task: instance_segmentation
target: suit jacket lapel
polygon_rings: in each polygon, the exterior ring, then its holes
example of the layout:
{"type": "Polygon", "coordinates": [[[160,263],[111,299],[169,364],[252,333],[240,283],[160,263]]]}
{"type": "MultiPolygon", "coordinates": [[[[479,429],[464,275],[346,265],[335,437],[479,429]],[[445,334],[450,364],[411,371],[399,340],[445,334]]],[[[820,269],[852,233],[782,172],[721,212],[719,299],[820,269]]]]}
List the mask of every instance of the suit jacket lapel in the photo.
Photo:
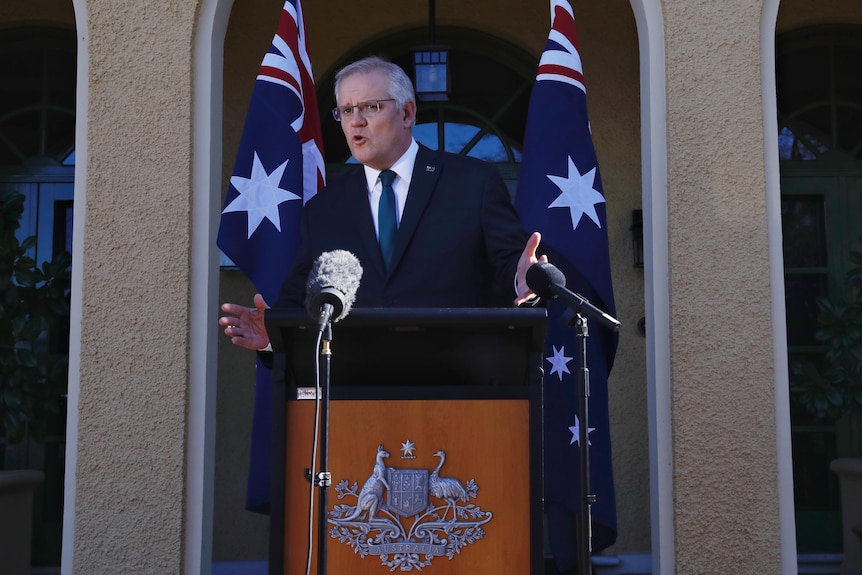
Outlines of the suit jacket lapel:
{"type": "Polygon", "coordinates": [[[392,264],[392,269],[396,268],[416,230],[422,215],[432,195],[441,170],[440,161],[441,155],[420,144],[415,163],[405,207],[398,230],[392,264]]]}

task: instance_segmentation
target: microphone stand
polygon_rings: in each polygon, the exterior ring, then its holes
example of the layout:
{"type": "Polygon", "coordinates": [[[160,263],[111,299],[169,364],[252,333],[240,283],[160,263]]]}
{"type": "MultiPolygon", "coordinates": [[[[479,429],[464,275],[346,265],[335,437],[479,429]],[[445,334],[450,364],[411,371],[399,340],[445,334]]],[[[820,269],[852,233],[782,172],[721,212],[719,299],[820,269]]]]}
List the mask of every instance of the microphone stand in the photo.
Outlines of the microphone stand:
{"type": "Polygon", "coordinates": [[[568,311],[561,316],[566,326],[576,328],[579,367],[577,379],[578,403],[577,407],[580,485],[579,496],[579,511],[576,523],[578,575],[591,575],[592,540],[590,507],[596,500],[596,496],[590,492],[589,451],[589,371],[587,367],[587,346],[588,328],[586,315],[598,321],[600,325],[613,332],[620,331],[620,322],[595,306],[582,296],[566,289],[564,273],[548,262],[538,262],[531,265],[526,274],[527,284],[536,293],[543,297],[558,297],[566,303],[568,311]]]}
{"type": "Polygon", "coordinates": [[[590,482],[589,437],[589,399],[590,395],[589,372],[587,365],[587,340],[589,333],[587,319],[584,314],[590,315],[606,328],[618,332],[620,325],[616,319],[596,308],[580,295],[573,294],[574,298],[569,298],[569,303],[575,314],[574,320],[569,322],[569,326],[575,328],[577,341],[579,367],[577,379],[578,403],[577,407],[578,427],[580,485],[579,496],[579,511],[576,524],[578,565],[578,574],[583,575],[590,575],[592,571],[591,556],[592,552],[591,505],[596,502],[596,495],[591,493],[590,482]],[[573,306],[572,300],[580,303],[573,306]]]}
{"type": "Polygon", "coordinates": [[[590,395],[589,378],[589,370],[587,366],[587,347],[588,327],[587,320],[578,310],[573,324],[576,331],[579,367],[577,379],[578,395],[577,415],[579,424],[579,469],[580,473],[579,512],[576,524],[577,541],[578,573],[582,575],[590,575],[592,546],[591,541],[591,506],[596,500],[596,496],[590,493],[589,432],[589,399],[590,395]]]}
{"type": "Polygon", "coordinates": [[[314,479],[315,483],[320,490],[318,501],[318,544],[317,571],[318,575],[327,575],[327,537],[328,525],[327,520],[328,498],[328,488],[331,483],[331,473],[328,469],[329,465],[329,416],[330,404],[329,400],[330,382],[332,328],[331,321],[327,321],[325,326],[320,353],[322,361],[320,371],[320,377],[322,381],[320,396],[322,404],[321,417],[320,470],[314,479]]]}

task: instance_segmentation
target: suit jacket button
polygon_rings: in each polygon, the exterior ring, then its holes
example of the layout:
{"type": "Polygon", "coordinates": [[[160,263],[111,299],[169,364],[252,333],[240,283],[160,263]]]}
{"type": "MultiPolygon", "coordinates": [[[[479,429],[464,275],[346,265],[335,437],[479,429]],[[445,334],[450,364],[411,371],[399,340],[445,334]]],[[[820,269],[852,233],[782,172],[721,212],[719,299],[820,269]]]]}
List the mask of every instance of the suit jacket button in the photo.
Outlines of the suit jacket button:
{"type": "Polygon", "coordinates": [[[394,307],[396,303],[395,299],[390,297],[388,297],[384,299],[384,305],[387,307],[394,307]]]}

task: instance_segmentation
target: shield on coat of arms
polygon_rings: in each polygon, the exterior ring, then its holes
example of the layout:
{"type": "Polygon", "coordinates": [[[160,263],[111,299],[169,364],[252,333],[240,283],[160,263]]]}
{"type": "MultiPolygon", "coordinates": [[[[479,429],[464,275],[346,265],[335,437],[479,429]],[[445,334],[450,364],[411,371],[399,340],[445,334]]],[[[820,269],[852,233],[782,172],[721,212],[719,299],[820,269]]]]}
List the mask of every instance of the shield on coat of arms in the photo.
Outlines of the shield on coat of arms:
{"type": "Polygon", "coordinates": [[[428,485],[429,469],[400,469],[387,467],[387,479],[389,486],[387,493],[387,506],[393,512],[402,517],[412,517],[426,508],[428,504],[428,485]]]}

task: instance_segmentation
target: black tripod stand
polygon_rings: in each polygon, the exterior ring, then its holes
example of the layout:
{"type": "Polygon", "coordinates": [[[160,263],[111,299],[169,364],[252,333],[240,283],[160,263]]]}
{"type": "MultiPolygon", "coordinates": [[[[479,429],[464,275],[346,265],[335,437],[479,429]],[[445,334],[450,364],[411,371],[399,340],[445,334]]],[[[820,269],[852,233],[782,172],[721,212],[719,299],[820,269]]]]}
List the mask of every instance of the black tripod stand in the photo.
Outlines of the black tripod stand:
{"type": "Polygon", "coordinates": [[[592,547],[591,536],[591,505],[596,501],[596,496],[591,493],[590,484],[589,441],[589,399],[590,395],[589,380],[589,370],[587,366],[587,348],[588,326],[586,318],[578,311],[572,325],[576,331],[578,354],[578,363],[577,390],[578,396],[577,415],[579,423],[578,431],[580,484],[579,497],[579,511],[576,522],[578,569],[579,575],[590,575],[592,547]]]}
{"type": "Polygon", "coordinates": [[[526,272],[526,280],[529,288],[539,296],[550,298],[558,297],[566,303],[568,311],[563,317],[567,326],[576,328],[579,352],[578,392],[578,406],[577,413],[579,429],[580,479],[580,491],[578,520],[576,524],[577,537],[578,575],[591,575],[591,527],[590,506],[597,498],[590,493],[589,476],[589,444],[588,440],[589,424],[588,408],[589,396],[589,371],[587,367],[587,344],[588,329],[586,316],[593,318],[601,325],[612,332],[618,332],[621,325],[619,321],[590,303],[586,298],[566,288],[566,279],[563,273],[547,261],[540,261],[531,265],[526,272]]]}
{"type": "Polygon", "coordinates": [[[567,324],[575,329],[578,346],[578,368],[577,385],[578,403],[577,407],[580,481],[579,500],[579,511],[576,524],[578,565],[577,574],[582,575],[590,575],[592,571],[591,563],[592,545],[591,520],[591,506],[596,500],[595,494],[591,493],[590,483],[589,434],[589,400],[590,396],[589,369],[587,365],[587,341],[589,330],[586,314],[598,320],[603,327],[615,332],[619,330],[620,324],[616,319],[598,309],[581,296],[574,294],[574,299],[570,299],[570,306],[574,312],[574,319],[567,324]]]}

